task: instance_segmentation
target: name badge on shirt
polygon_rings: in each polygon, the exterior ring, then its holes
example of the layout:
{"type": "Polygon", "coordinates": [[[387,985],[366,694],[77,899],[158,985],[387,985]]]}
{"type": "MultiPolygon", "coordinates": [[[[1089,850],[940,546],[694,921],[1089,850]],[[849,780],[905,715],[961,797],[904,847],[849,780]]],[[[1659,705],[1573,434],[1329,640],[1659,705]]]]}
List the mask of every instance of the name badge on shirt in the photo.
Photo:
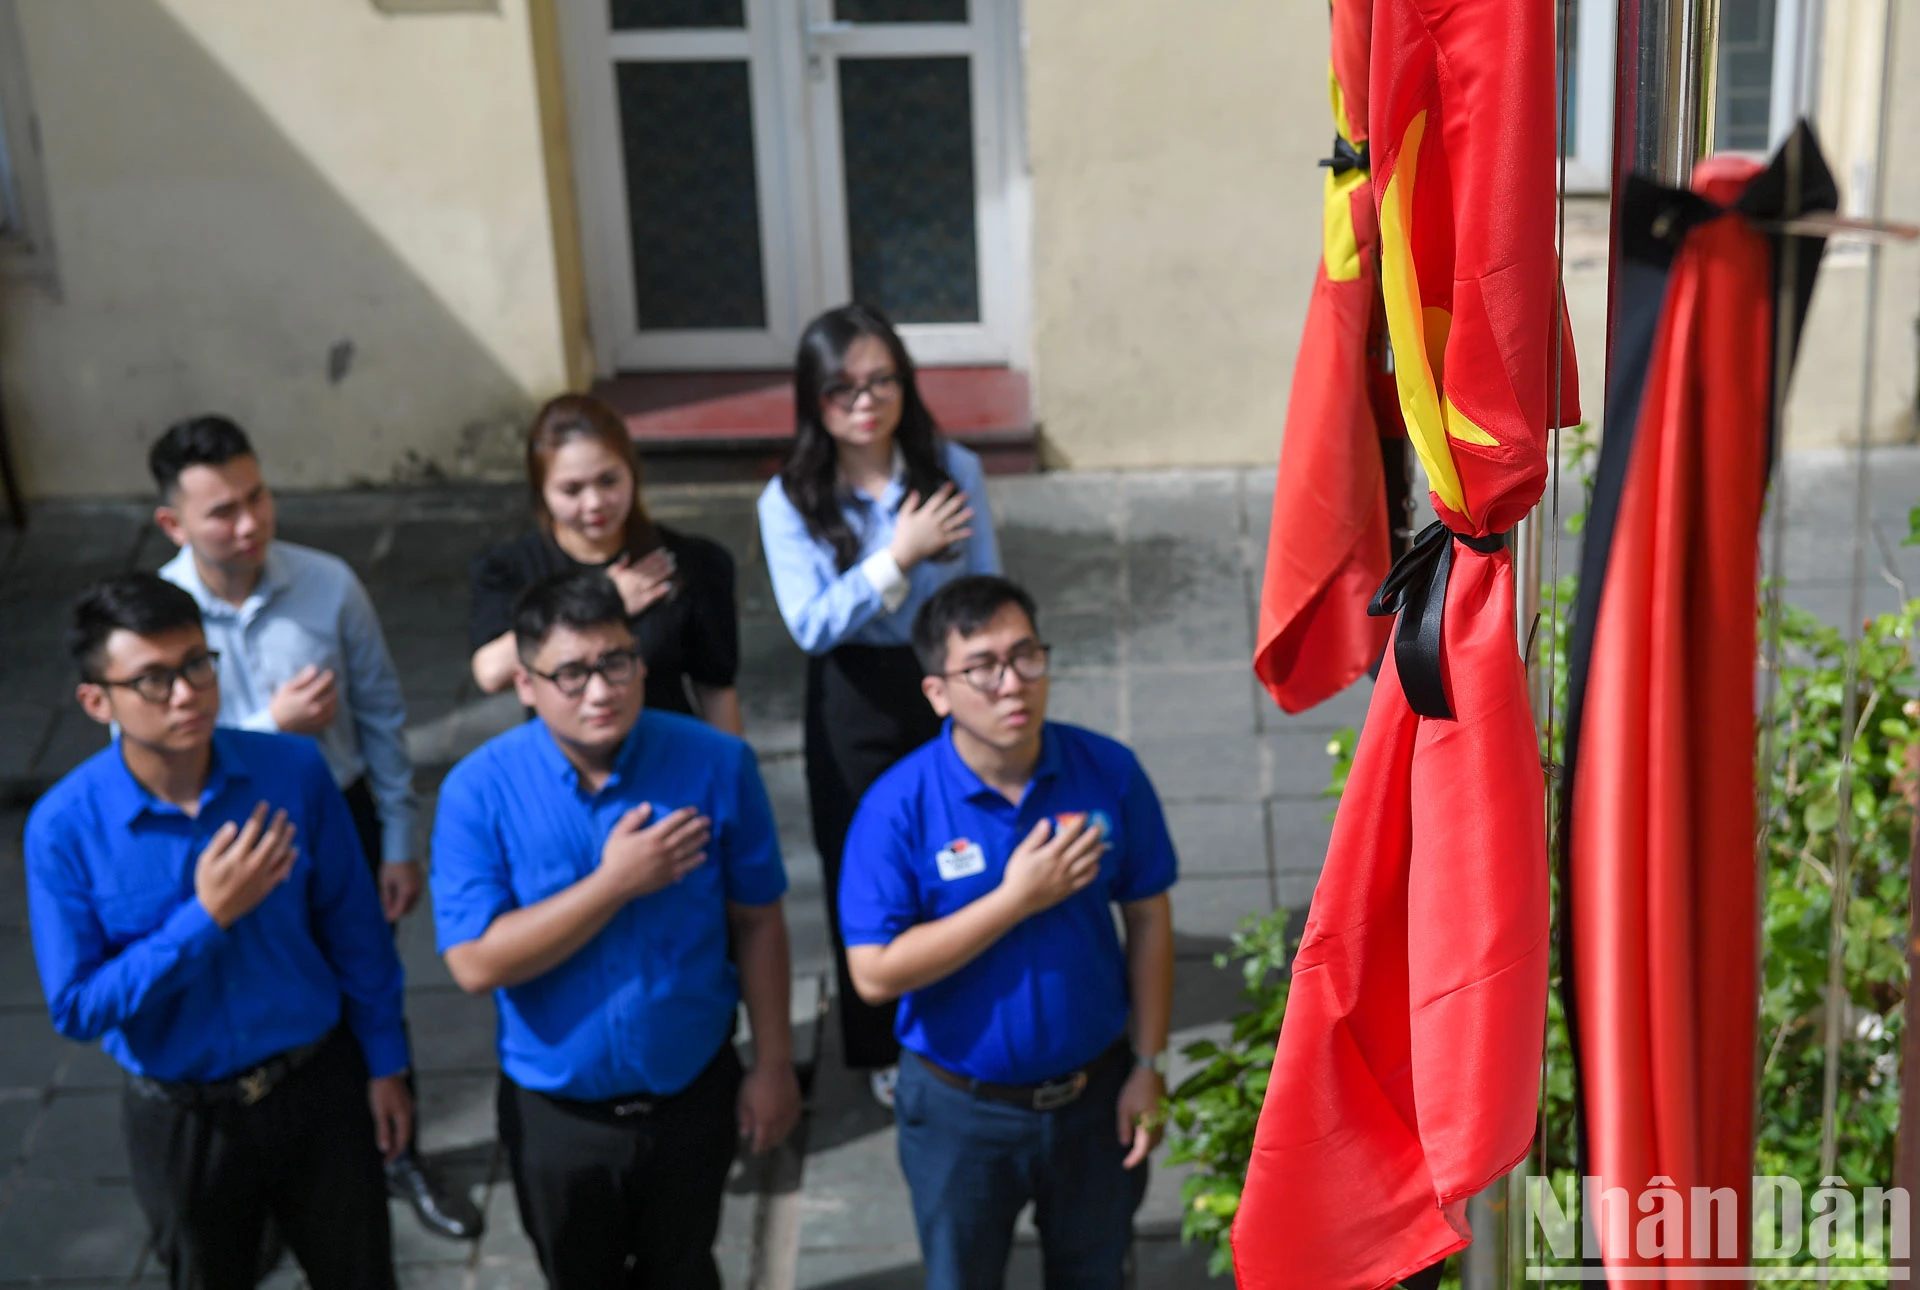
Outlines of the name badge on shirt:
{"type": "Polygon", "coordinates": [[[961,838],[954,841],[937,853],[936,861],[940,877],[945,881],[952,881],[980,874],[986,869],[986,860],[983,850],[977,843],[961,838]]]}

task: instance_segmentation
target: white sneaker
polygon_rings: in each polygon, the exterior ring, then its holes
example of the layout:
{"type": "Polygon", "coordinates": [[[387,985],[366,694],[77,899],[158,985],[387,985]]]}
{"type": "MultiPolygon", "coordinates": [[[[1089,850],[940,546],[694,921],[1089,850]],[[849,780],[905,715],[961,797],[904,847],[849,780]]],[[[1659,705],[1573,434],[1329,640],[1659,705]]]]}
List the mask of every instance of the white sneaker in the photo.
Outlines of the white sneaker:
{"type": "Polygon", "coordinates": [[[893,1110],[895,1102],[895,1091],[898,1078],[898,1065],[872,1070],[870,1074],[870,1090],[875,1101],[889,1111],[893,1110]]]}

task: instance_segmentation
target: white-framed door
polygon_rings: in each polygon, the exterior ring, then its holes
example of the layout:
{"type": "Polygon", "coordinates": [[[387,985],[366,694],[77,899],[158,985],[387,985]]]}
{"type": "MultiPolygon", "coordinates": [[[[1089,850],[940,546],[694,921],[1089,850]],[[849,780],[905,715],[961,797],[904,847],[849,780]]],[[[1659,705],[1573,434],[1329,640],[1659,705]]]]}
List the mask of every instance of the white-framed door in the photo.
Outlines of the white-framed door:
{"type": "Polygon", "coordinates": [[[826,303],[853,298],[878,304],[890,314],[922,363],[1000,363],[1010,359],[1013,268],[1013,162],[1006,76],[1018,66],[1006,57],[1005,6],[993,0],[799,0],[807,12],[803,31],[820,280],[826,303]]]}
{"type": "Polygon", "coordinates": [[[573,154],[596,363],[603,375],[627,369],[765,367],[791,361],[793,315],[812,284],[801,281],[804,228],[794,228],[795,213],[805,211],[790,148],[780,142],[794,110],[781,74],[778,11],[793,0],[560,0],[573,154]]]}
{"type": "Polygon", "coordinates": [[[600,371],[784,368],[808,318],[850,298],[876,304],[893,316],[919,362],[935,365],[1019,363],[1025,350],[1027,190],[1020,106],[1018,0],[560,0],[573,153],[596,363],[600,371]]]}

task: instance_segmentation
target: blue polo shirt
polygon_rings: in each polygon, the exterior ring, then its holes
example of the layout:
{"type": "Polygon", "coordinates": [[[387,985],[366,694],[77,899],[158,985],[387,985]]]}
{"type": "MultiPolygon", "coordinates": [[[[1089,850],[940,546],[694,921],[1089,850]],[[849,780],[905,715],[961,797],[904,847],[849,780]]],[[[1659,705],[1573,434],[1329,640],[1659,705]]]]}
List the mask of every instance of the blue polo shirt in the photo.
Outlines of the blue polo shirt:
{"type": "Polygon", "coordinates": [[[869,789],[858,808],[845,848],[839,898],[842,931],[847,945],[886,944],[912,926],[946,917],[997,888],[1013,851],[1043,816],[1099,812],[1111,839],[1098,879],[1064,902],[1029,918],[957,973],[902,997],[895,1026],[903,1046],[949,1069],[988,1082],[1030,1086],[1084,1067],[1125,1033],[1131,1006],[1125,958],[1111,906],[1145,900],[1168,890],[1177,879],[1177,862],[1157,796],[1133,753],[1118,742],[1078,727],[1048,722],[1031,782],[1017,807],[981,780],[958,756],[949,721],[941,736],[901,760],[869,789]]]}
{"type": "Polygon", "coordinates": [[[316,745],[309,738],[223,729],[214,731],[209,775],[193,817],[150,794],[127,770],[118,740],[80,765],[38,801],[28,820],[25,843],[31,936],[54,1027],[72,1040],[100,1039],[107,1054],[134,1073],[169,1082],[209,1082],[236,1076],[278,1053],[319,1040],[345,1018],[376,1078],[407,1066],[407,1044],[401,1024],[403,972],[347,807],[316,745]],[[195,894],[194,875],[201,852],[225,822],[243,823],[260,801],[286,811],[297,829],[298,856],[290,874],[260,905],[222,931],[195,894]]]}
{"type": "Polygon", "coordinates": [[[610,830],[629,809],[651,802],[653,822],[690,805],[713,821],[707,861],[674,885],[627,903],[595,937],[564,962],[531,981],[497,990],[499,1055],[504,1074],[524,1088],[581,1101],[677,1092],[689,1085],[729,1038],[741,993],[729,952],[727,904],[764,905],[778,900],[787,888],[773,815],[752,751],[743,741],[686,716],[644,709],[602,790],[591,793],[538,718],[490,741],[454,767],[441,788],[433,837],[431,886],[440,952],[479,938],[497,917],[560,893],[596,870],[610,830]]]}

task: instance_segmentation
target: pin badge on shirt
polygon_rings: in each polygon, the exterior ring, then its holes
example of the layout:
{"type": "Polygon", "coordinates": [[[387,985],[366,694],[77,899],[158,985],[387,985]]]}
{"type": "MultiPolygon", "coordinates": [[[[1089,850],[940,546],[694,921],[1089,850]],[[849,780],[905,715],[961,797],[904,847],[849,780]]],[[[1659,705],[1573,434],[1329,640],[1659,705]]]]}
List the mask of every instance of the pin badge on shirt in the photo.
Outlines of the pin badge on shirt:
{"type": "Polygon", "coordinates": [[[941,880],[952,881],[980,874],[986,869],[986,860],[982,848],[976,843],[964,838],[954,840],[937,853],[936,861],[941,880]]]}
{"type": "Polygon", "coordinates": [[[1097,811],[1068,813],[1057,816],[1055,821],[1056,829],[1064,828],[1073,823],[1084,819],[1089,830],[1104,838],[1111,837],[1112,830],[1109,818],[1105,812],[1097,811]]]}

